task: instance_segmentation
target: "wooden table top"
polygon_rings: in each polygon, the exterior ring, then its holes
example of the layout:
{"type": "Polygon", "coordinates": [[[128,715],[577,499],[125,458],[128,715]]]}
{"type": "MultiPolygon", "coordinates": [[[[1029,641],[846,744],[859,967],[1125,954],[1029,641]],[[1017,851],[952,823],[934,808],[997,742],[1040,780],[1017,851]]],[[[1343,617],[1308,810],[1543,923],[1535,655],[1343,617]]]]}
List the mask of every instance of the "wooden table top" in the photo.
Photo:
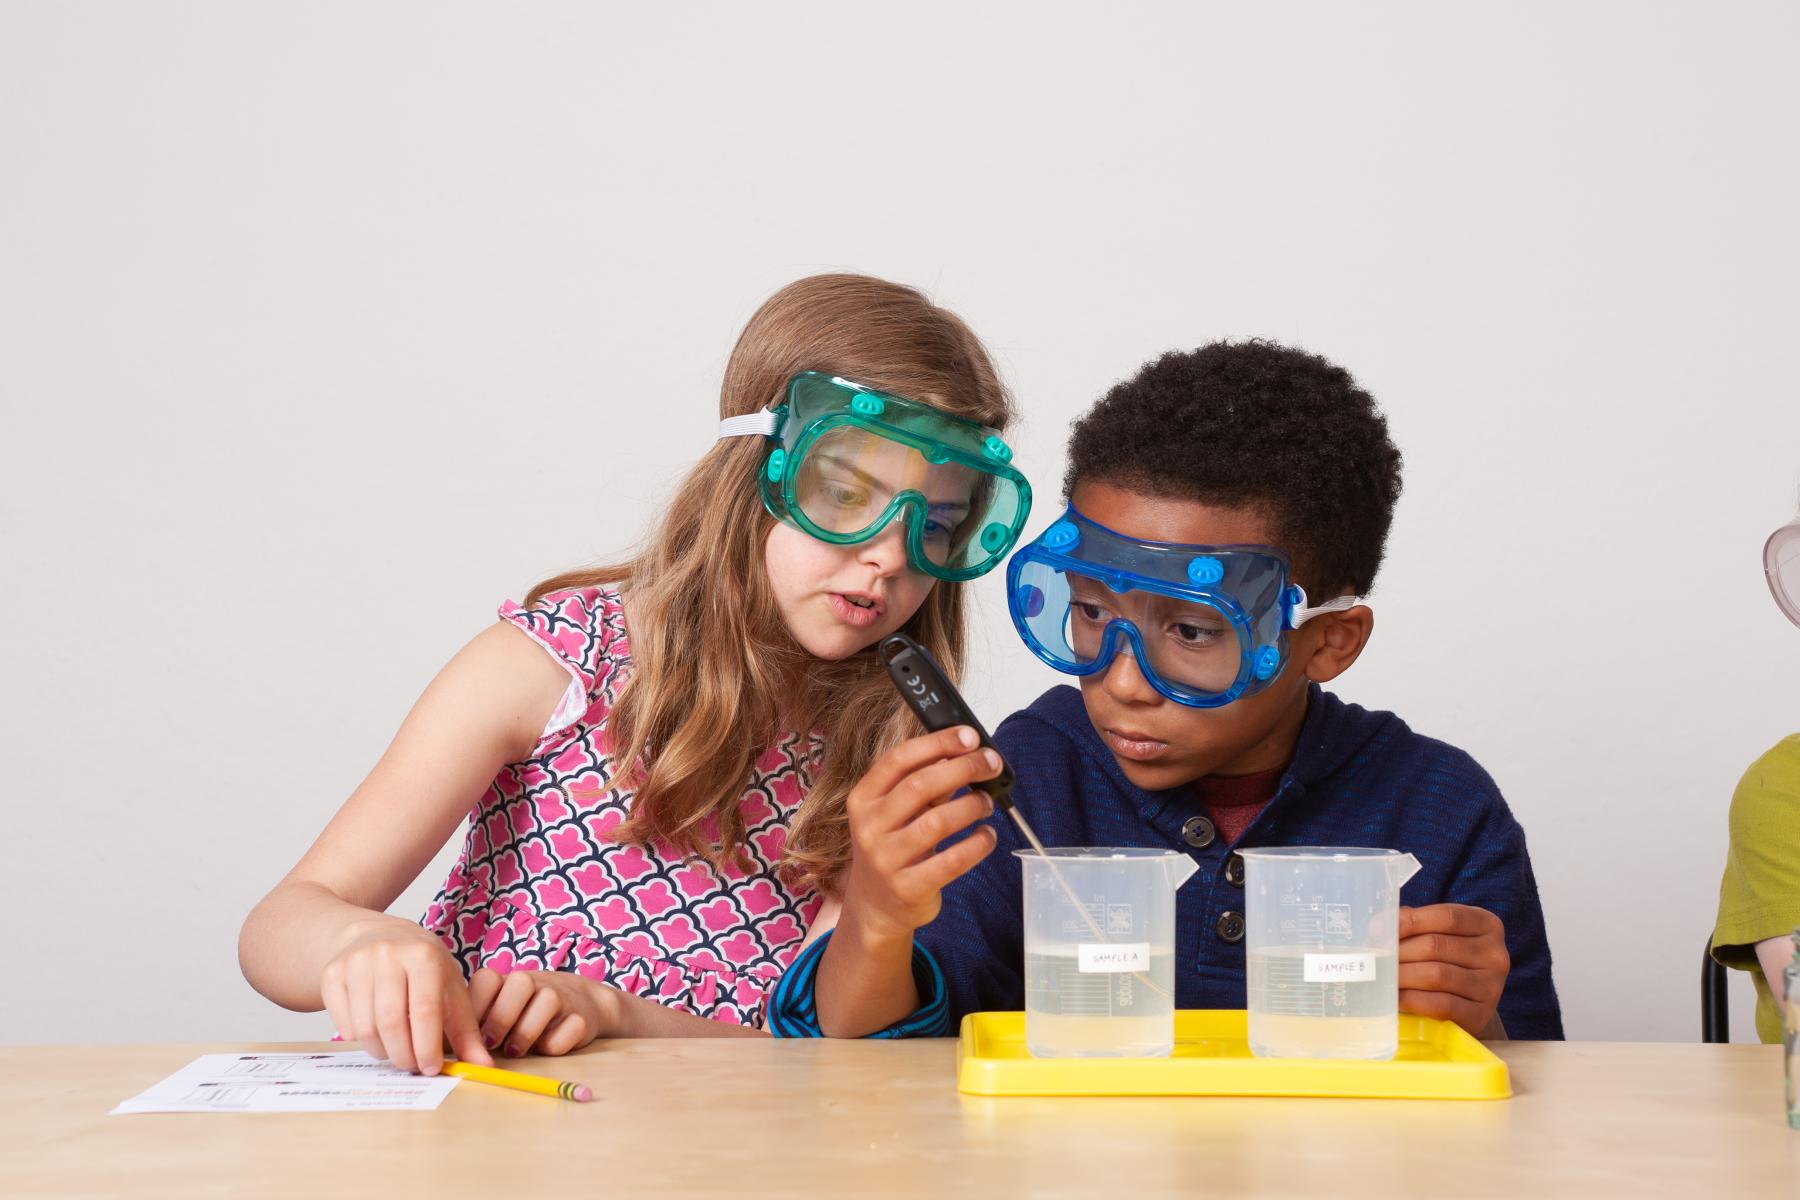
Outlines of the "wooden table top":
{"type": "Polygon", "coordinates": [[[316,1045],[0,1046],[0,1195],[482,1195],[532,1194],[681,1195],[1282,1196],[1681,1196],[1715,1200],[1800,1196],[1800,1134],[1785,1123],[1779,1046],[1526,1042],[1495,1045],[1512,1070],[1512,1100],[1447,1102],[1191,1098],[982,1098],[956,1092],[954,1041],[852,1042],[703,1039],[604,1042],[568,1058],[524,1060],[521,1069],[591,1084],[598,1099],[585,1106],[464,1082],[433,1113],[107,1115],[111,1108],[204,1053],[341,1049],[316,1045]]]}

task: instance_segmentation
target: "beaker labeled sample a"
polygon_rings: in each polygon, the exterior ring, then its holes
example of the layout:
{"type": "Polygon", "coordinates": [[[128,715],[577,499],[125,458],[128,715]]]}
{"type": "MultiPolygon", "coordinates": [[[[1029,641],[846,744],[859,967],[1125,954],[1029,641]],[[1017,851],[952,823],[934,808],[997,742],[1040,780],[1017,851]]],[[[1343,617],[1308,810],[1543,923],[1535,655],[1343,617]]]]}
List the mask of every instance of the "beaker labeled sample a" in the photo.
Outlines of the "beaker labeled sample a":
{"type": "Polygon", "coordinates": [[[1040,855],[1034,851],[1015,851],[1023,865],[1026,1040],[1035,1057],[1167,1057],[1173,1049],[1175,892],[1198,868],[1188,856],[1173,851],[1119,848],[1051,848],[1040,855]]]}

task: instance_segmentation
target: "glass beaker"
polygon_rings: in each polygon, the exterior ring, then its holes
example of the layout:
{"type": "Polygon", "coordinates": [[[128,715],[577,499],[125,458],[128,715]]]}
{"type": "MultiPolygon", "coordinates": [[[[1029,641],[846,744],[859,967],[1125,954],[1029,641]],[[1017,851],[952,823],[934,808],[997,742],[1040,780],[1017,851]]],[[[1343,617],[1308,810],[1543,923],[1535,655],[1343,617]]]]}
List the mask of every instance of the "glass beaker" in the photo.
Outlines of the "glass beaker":
{"type": "Polygon", "coordinates": [[[1414,856],[1387,849],[1320,847],[1240,849],[1245,862],[1248,1038],[1252,1052],[1258,1056],[1339,1059],[1391,1059],[1397,1051],[1397,959],[1399,891],[1420,867],[1414,856]]]}
{"type": "Polygon", "coordinates": [[[1186,854],[1167,850],[1132,848],[1050,848],[1043,853],[1015,851],[1023,865],[1024,967],[1027,1048],[1036,1057],[1157,1057],[1170,1055],[1173,1047],[1175,892],[1199,868],[1186,854]]]}

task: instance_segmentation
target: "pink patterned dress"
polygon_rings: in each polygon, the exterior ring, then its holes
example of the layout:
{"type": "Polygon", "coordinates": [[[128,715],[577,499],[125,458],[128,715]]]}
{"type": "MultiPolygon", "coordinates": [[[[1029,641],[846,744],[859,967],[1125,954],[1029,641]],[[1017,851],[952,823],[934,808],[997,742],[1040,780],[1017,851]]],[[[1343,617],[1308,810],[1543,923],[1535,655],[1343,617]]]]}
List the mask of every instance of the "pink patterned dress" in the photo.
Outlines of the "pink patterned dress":
{"type": "Polygon", "coordinates": [[[508,602],[499,613],[548,651],[572,676],[567,692],[530,756],[501,770],[473,811],[463,852],[421,923],[443,940],[465,970],[570,970],[677,1009],[725,1022],[762,1027],[765,995],[798,952],[823,897],[789,888],[776,874],[791,820],[810,784],[810,771],[824,747],[818,738],[791,735],[761,755],[741,801],[753,869],[716,871],[704,862],[685,862],[667,845],[646,848],[609,840],[634,803],[631,788],[614,786],[608,718],[631,668],[624,613],[617,589],[602,587],[554,593],[527,609],[508,602]]]}

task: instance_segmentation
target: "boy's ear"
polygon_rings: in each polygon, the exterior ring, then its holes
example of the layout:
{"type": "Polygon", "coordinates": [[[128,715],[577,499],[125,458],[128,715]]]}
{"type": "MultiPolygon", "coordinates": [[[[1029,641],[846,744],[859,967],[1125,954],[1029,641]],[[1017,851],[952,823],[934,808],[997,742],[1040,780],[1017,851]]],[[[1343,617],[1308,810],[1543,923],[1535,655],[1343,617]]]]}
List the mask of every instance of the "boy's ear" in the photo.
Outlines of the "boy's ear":
{"type": "Polygon", "coordinates": [[[1306,663],[1305,674],[1309,680],[1322,684],[1331,681],[1350,667],[1360,655],[1372,634],[1373,622],[1372,608],[1358,605],[1345,612],[1323,614],[1306,623],[1306,630],[1316,630],[1316,648],[1306,663]]]}

